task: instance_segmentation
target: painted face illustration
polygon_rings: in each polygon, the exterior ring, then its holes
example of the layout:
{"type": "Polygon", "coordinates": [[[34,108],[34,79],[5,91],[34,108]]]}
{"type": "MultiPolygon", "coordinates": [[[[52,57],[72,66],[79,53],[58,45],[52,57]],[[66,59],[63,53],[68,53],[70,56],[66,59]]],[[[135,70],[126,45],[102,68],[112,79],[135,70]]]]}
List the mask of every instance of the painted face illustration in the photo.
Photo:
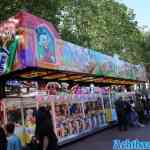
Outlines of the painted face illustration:
{"type": "Polygon", "coordinates": [[[55,49],[54,40],[52,35],[48,29],[48,28],[44,26],[41,26],[37,28],[36,31],[37,40],[38,44],[37,42],[38,48],[37,50],[38,54],[37,52],[38,56],[38,60],[41,60],[45,62],[45,61],[49,63],[55,63],[56,60],[55,55],[55,49]]]}
{"type": "Polygon", "coordinates": [[[40,34],[39,40],[40,38],[39,43],[39,45],[43,47],[44,48],[48,48],[48,37],[46,35],[42,34],[41,36],[40,34]]]}

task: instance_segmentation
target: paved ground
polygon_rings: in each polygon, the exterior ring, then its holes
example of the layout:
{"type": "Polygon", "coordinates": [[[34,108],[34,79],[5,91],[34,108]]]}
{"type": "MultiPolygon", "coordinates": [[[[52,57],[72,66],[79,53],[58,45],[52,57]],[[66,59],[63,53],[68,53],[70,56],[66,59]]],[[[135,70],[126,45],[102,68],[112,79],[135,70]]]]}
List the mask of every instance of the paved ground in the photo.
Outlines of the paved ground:
{"type": "Polygon", "coordinates": [[[85,139],[83,139],[75,143],[70,144],[60,149],[63,150],[112,150],[112,140],[115,139],[127,139],[127,138],[131,140],[137,139],[142,140],[149,140],[150,142],[150,124],[148,125],[147,125],[143,128],[131,128],[127,131],[123,131],[121,132],[116,128],[106,130],[89,137],[85,139]]]}

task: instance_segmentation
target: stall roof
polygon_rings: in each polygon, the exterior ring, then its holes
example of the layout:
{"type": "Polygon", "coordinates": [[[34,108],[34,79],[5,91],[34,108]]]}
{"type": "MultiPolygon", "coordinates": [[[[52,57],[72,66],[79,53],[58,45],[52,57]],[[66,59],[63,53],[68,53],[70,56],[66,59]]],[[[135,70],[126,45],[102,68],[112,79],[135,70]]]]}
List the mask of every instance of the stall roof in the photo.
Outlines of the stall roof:
{"type": "Polygon", "coordinates": [[[52,80],[88,83],[97,83],[120,84],[133,84],[138,81],[146,81],[145,68],[141,65],[134,65],[124,61],[116,57],[112,57],[95,51],[91,49],[84,48],[69,42],[64,41],[60,38],[59,34],[55,29],[52,24],[38,17],[32,15],[26,12],[19,12],[16,16],[12,17],[0,25],[0,75],[1,75],[0,79],[15,79],[38,80],[52,80]]]}
{"type": "Polygon", "coordinates": [[[64,82],[88,84],[92,83],[96,84],[107,85],[113,84],[124,85],[131,85],[136,83],[140,81],[134,80],[127,80],[118,78],[106,77],[98,75],[96,76],[91,74],[85,73],[79,73],[67,71],[54,70],[34,67],[29,67],[24,69],[15,71],[12,73],[10,73],[0,76],[0,80],[8,80],[12,79],[16,80],[30,80],[37,81],[41,80],[50,81],[64,82]]]}

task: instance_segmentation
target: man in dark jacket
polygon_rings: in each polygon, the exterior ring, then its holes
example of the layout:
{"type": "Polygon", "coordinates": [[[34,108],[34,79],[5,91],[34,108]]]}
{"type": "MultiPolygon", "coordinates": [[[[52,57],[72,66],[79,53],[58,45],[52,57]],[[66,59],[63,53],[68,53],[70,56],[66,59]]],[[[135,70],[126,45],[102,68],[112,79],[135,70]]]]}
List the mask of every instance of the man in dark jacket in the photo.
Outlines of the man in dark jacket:
{"type": "Polygon", "coordinates": [[[121,96],[115,103],[116,110],[118,119],[118,124],[120,132],[122,130],[127,130],[128,120],[128,116],[129,106],[127,102],[122,100],[121,96]]]}

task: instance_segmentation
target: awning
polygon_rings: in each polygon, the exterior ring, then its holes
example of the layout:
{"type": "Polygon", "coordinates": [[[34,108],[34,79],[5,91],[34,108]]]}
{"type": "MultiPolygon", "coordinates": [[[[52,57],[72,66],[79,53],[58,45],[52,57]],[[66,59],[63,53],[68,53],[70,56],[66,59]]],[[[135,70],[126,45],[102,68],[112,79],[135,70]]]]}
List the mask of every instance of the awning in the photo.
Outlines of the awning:
{"type": "Polygon", "coordinates": [[[42,68],[33,67],[29,67],[24,69],[15,71],[13,73],[9,73],[1,76],[0,79],[1,80],[27,80],[38,81],[40,80],[49,81],[66,82],[87,84],[91,83],[98,84],[110,84],[127,85],[131,85],[136,83],[140,81],[134,80],[126,80],[119,78],[106,77],[98,75],[96,76],[92,74],[82,73],[71,72],[69,71],[54,70],[42,68]]]}

